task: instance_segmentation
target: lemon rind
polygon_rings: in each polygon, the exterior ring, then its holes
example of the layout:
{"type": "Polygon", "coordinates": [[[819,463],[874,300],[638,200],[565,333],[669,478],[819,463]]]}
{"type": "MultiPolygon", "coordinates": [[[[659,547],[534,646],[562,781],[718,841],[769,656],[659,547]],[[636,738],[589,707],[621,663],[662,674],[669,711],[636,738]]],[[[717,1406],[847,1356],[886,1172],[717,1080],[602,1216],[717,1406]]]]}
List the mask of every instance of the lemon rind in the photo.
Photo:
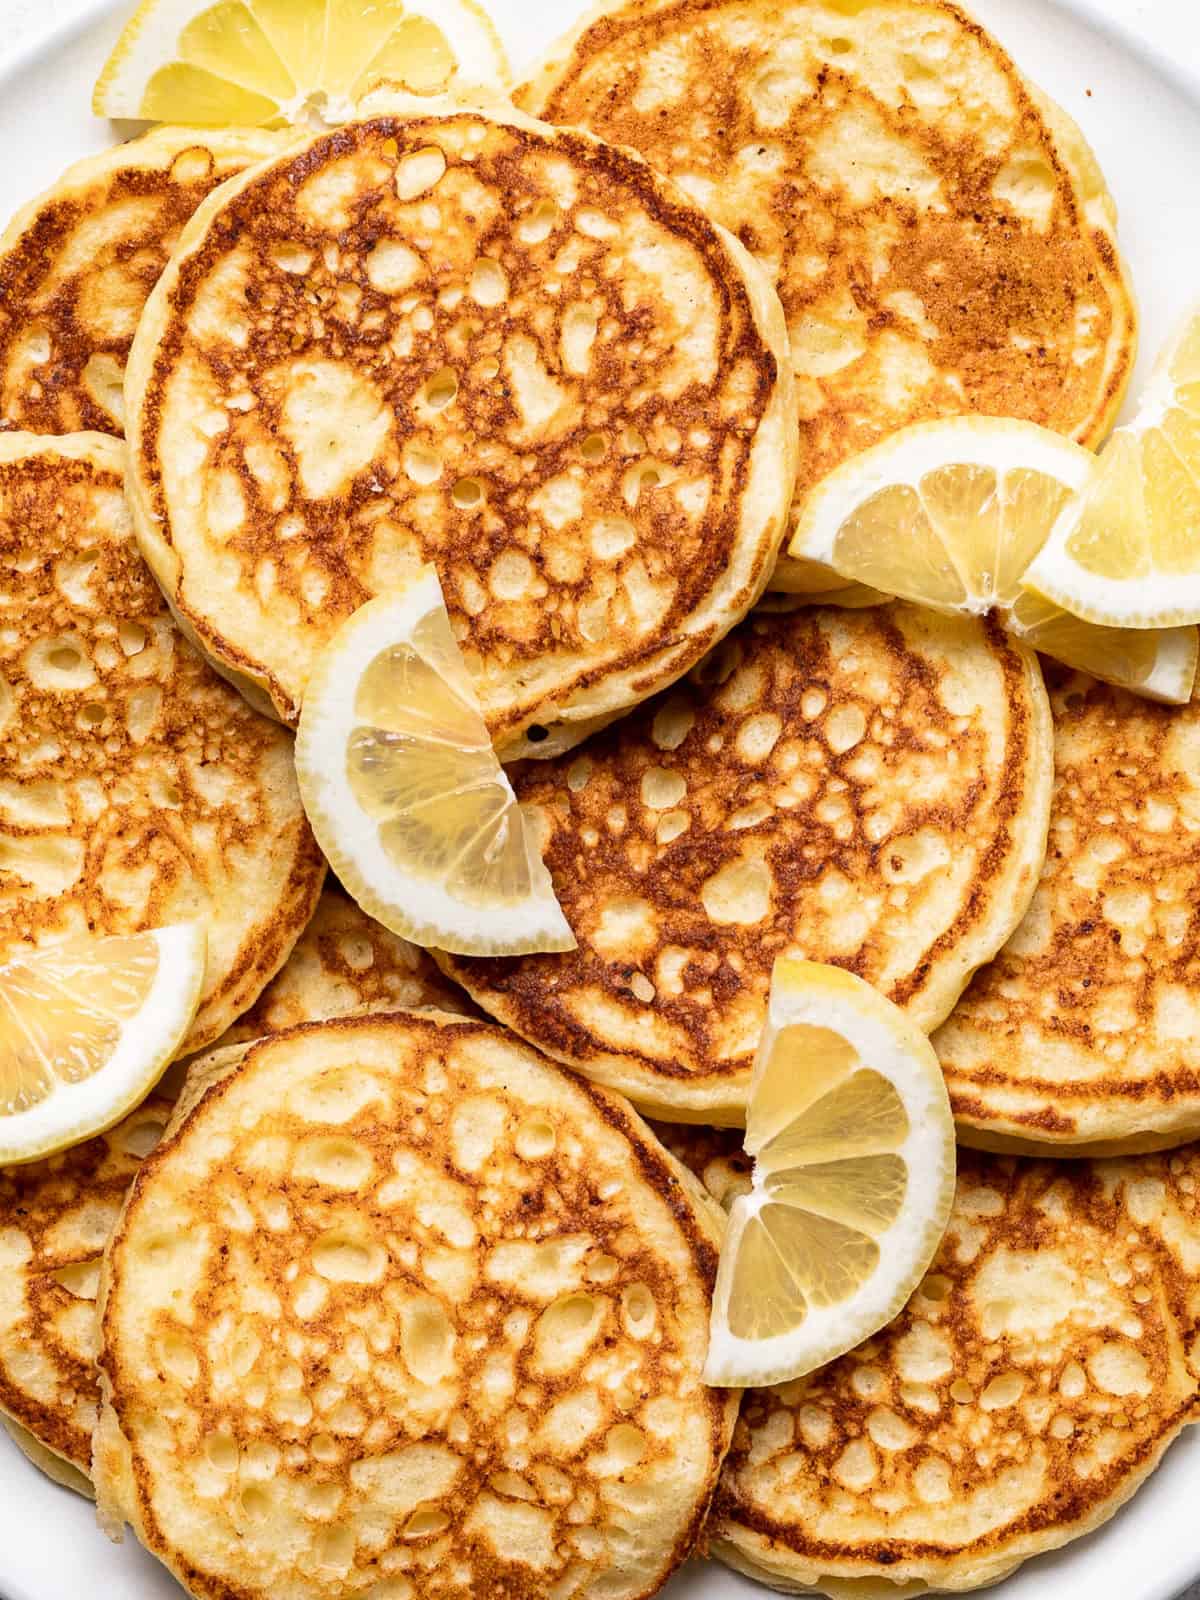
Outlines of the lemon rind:
{"type": "Polygon", "coordinates": [[[50,1095],[29,1108],[0,1117],[0,1165],[16,1165],[42,1158],[108,1130],[145,1098],[183,1042],[199,1004],[205,975],[206,931],[200,923],[185,923],[152,930],[159,961],[150,989],[136,1015],[124,1024],[115,1052],[99,1070],[81,1082],[60,1084],[50,1095]]]}
{"type": "MultiPolygon", "coordinates": [[[[465,955],[517,954],[573,949],[576,943],[546,873],[539,893],[520,904],[496,910],[468,903],[451,895],[440,882],[403,871],[384,850],[376,828],[363,814],[348,781],[345,756],[346,740],[355,721],[354,698],[363,671],[384,649],[411,636],[418,621],[443,603],[436,573],[428,567],[404,589],[365,603],[340,629],[319,660],[306,690],[297,733],[296,761],[302,799],[317,840],[342,883],[359,905],[390,931],[419,945],[465,955]],[[353,827],[340,824],[338,818],[355,819],[353,827]]],[[[520,816],[510,782],[497,761],[497,776],[513,801],[513,818],[520,816]]]]}
{"type": "Polygon", "coordinates": [[[803,1321],[791,1332],[755,1341],[733,1335],[726,1322],[733,1262],[743,1226],[767,1199],[756,1172],[753,1191],[734,1200],[714,1293],[712,1333],[704,1380],[712,1384],[756,1387],[794,1380],[834,1359],[871,1336],[894,1318],[925,1274],[946,1229],[954,1192],[954,1125],[942,1070],[927,1037],[893,1004],[853,974],[812,962],[778,962],[771,989],[768,1016],[753,1075],[750,1099],[762,1077],[776,1035],[783,1026],[802,1022],[838,1031],[856,1047],[863,1062],[886,1075],[900,1093],[909,1118],[909,1133],[896,1152],[907,1164],[909,1177],[903,1205],[894,1223],[876,1236],[881,1264],[851,1300],[832,1307],[808,1307],[803,1321]],[[908,1251],[904,1271],[887,1270],[899,1245],[908,1251]]]}

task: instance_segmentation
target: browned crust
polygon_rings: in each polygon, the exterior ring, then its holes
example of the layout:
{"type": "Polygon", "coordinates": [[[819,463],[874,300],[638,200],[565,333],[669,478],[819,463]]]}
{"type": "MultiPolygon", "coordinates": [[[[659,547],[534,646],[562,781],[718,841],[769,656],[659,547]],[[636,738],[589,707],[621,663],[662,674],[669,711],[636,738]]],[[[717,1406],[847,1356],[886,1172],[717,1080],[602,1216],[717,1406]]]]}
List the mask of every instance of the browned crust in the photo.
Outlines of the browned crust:
{"type": "Polygon", "coordinates": [[[25,385],[20,394],[0,399],[0,423],[48,435],[88,429],[120,435],[120,426],[112,414],[94,401],[82,379],[84,370],[92,356],[109,356],[122,368],[129,353],[136,316],[132,303],[128,310],[128,331],[99,333],[81,305],[85,289],[93,293],[103,274],[116,274],[120,290],[144,305],[179,233],[205,196],[232,175],[265,155],[280,138],[261,132],[245,135],[207,134],[203,131],[160,130],[113,152],[75,164],[52,189],[18,216],[0,244],[0,393],[4,389],[15,346],[34,324],[48,328],[52,359],[37,370],[38,394],[25,385]],[[125,231],[81,270],[60,282],[50,296],[44,291],[74,230],[108,208],[140,200],[154,201],[157,209],[148,226],[125,231]],[[236,150],[236,138],[243,139],[245,150],[236,150]],[[176,166],[181,156],[191,164],[176,166]]]}
{"type": "MultiPolygon", "coordinates": [[[[1029,349],[1021,380],[1006,385],[1000,406],[966,377],[967,402],[954,405],[921,401],[883,430],[968,409],[990,414],[1020,415],[1058,430],[1094,449],[1108,433],[1119,409],[1136,357],[1136,306],[1111,223],[1094,224],[1083,215],[1079,196],[1087,177],[1039,104],[1039,91],[1031,90],[999,41],[952,0],[923,0],[928,8],[940,10],[998,66],[1012,92],[1024,141],[1040,150],[1054,171],[1067,232],[1084,243],[1094,263],[1084,280],[1097,286],[1114,325],[1105,345],[1104,380],[1089,394],[1087,407],[1072,419],[1054,414],[1061,381],[1045,347],[1029,349]]],[[[590,88],[581,83],[591,63],[602,55],[637,63],[653,40],[685,30],[694,19],[731,9],[728,0],[612,0],[610,5],[551,51],[539,73],[513,93],[515,102],[552,122],[583,123],[604,136],[639,145],[619,89],[612,87],[600,108],[589,106],[590,88]]],[[[931,320],[940,327],[954,318],[961,363],[996,346],[996,297],[1062,300],[1058,323],[1072,310],[1061,273],[1046,270],[1046,244],[1021,238],[1019,219],[997,214],[994,282],[965,284],[954,271],[940,290],[922,273],[931,320]]],[[[809,465],[802,464],[796,502],[842,460],[876,442],[883,433],[873,419],[833,416],[826,410],[816,425],[800,421],[809,465]],[[828,424],[829,436],[817,437],[819,424],[828,424]]],[[[976,226],[996,207],[986,186],[1010,151],[976,175],[954,162],[951,136],[933,127],[922,129],[904,111],[871,97],[871,110],[906,144],[918,143],[934,171],[952,170],[963,181],[978,179],[976,226]]],[[[903,252],[934,263],[943,247],[940,228],[889,199],[854,211],[880,220],[900,216],[903,252]]],[[[870,337],[904,325],[899,313],[873,303],[870,337]]],[[[719,128],[736,126],[735,91],[730,87],[713,119],[719,128]]],[[[729,61],[711,62],[712,82],[734,82],[729,61]]],[[[752,252],[758,242],[752,217],[736,229],[752,252]]],[[[821,67],[817,92],[838,81],[834,68],[821,67]]],[[[784,284],[780,285],[790,323],[795,312],[784,284]]],[[[653,162],[662,153],[649,147],[643,151],[653,162]]]]}
{"type": "MultiPolygon", "coordinates": [[[[4,866],[8,902],[0,922],[0,933],[8,943],[35,941],[74,905],[90,930],[103,933],[133,931],[124,905],[105,891],[104,868],[110,854],[123,869],[153,867],[154,877],[139,927],[157,927],[166,920],[172,891],[190,873],[198,889],[207,893],[203,858],[197,860],[188,834],[189,818],[142,796],[139,811],[126,816],[116,804],[87,826],[79,880],[59,896],[36,897],[18,870],[4,866]]],[[[72,454],[51,440],[18,433],[8,436],[18,448],[27,440],[28,452],[0,462],[0,489],[6,500],[0,523],[0,558],[10,570],[33,548],[43,560],[37,591],[46,626],[76,630],[85,615],[53,588],[52,564],[69,552],[56,522],[48,535],[46,503],[53,496],[58,516],[79,516],[90,492],[122,493],[120,470],[87,454],[88,442],[120,455],[121,446],[96,434],[73,436],[72,454]]],[[[247,1008],[286,959],[316,905],[327,868],[296,795],[293,816],[277,829],[276,848],[288,863],[276,902],[242,927],[237,954],[218,983],[208,985],[184,1046],[189,1050],[204,1048],[220,1035],[232,1015],[247,1008]]],[[[87,730],[81,756],[78,717],[84,695],[39,688],[15,652],[8,650],[6,668],[23,697],[24,719],[4,735],[13,770],[25,782],[58,780],[75,768],[113,785],[113,766],[134,766],[133,742],[117,725],[112,732],[87,730]],[[28,761],[39,735],[52,736],[72,755],[28,761]]],[[[171,683],[173,694],[154,731],[159,751],[233,764],[266,752],[259,728],[275,743],[287,735],[245,706],[183,638],[175,639],[171,683]],[[230,721],[238,723],[249,748],[235,750],[230,721]],[[193,710],[184,705],[189,685],[206,697],[193,710]],[[206,729],[216,746],[211,754],[199,748],[206,729]]],[[[163,616],[163,599],[133,542],[111,536],[92,545],[107,570],[104,620],[134,621],[149,628],[163,616]]],[[[262,816],[242,817],[187,796],[210,819],[219,812],[225,848],[251,848],[262,830],[262,816]]],[[[115,725],[126,694],[138,684],[118,664],[95,691],[115,725]]],[[[5,819],[4,832],[9,838],[36,837],[46,830],[5,819]]],[[[85,824],[71,817],[81,834],[85,824]]]]}
{"type": "MultiPolygon", "coordinates": [[[[614,1052],[569,1013],[556,992],[565,982],[626,999],[632,978],[653,979],[655,956],[668,945],[707,953],[714,1007],[731,1004],[745,993],[749,972],[765,987],[774,957],[804,930],[793,928],[788,936],[714,925],[696,916],[698,886],[730,857],[731,844],[724,824],[740,802],[725,798],[722,788],[735,786],[738,762],[700,754],[700,746],[716,732],[729,748],[741,716],[724,713],[690,687],[686,692],[699,708],[696,728],[680,755],[696,746],[686,770],[690,792],[703,788],[714,820],[706,832],[694,828],[632,872],[623,833],[614,839],[568,790],[566,776],[579,753],[530,764],[513,772],[518,796],[553,819],[544,855],[569,920],[579,933],[582,909],[600,891],[636,894],[650,900],[658,917],[656,942],[648,957],[623,964],[606,960],[585,940],[571,953],[486,959],[439,955],[439,961],[489,1013],[565,1065],[586,1070],[616,1055],[646,1075],[646,1084],[721,1084],[748,1072],[752,1055],[717,1060],[707,1015],[682,998],[657,993],[653,1008],[689,1039],[689,1051],[673,1057],[654,1056],[629,1043],[614,1052]],[[587,822],[600,837],[584,847],[580,835],[587,822]],[[733,950],[745,966],[740,976],[724,958],[733,950]]],[[[980,624],[991,657],[1003,670],[1009,720],[1005,771],[992,779],[994,832],[977,875],[951,924],[924,950],[910,971],[889,983],[888,998],[909,1009],[950,1004],[931,993],[944,985],[956,951],[989,914],[997,880],[1019,843],[1014,826],[1029,806],[1028,773],[1035,754],[1027,661],[992,618],[980,624]]],[[[798,703],[807,689],[824,689],[838,705],[837,664],[818,647],[821,609],[781,616],[754,615],[731,635],[724,648],[754,661],[755,644],[795,654],[799,671],[783,707],[784,738],[806,725],[798,703]]],[[[833,864],[855,877],[865,841],[858,828],[847,846],[826,835],[804,806],[798,806],[766,854],[784,907],[833,864]],[[824,846],[815,860],[801,853],[811,836],[824,846]]],[[[641,774],[659,760],[672,765],[649,738],[655,715],[676,688],[589,741],[583,754],[612,781],[613,793],[634,816],[641,774]]],[[[935,669],[903,639],[894,607],[844,615],[848,626],[879,634],[900,678],[902,702],[919,697],[931,720],[952,738],[954,718],[939,707],[935,669]]],[[[948,804],[921,807],[921,823],[953,834],[962,827],[989,786],[982,773],[948,804]]],[[[879,955],[869,939],[853,954],[827,958],[871,982],[879,955]]],[[[888,855],[889,840],[865,848],[866,869],[875,874],[888,855]]],[[[857,746],[843,756],[828,756],[828,772],[841,776],[857,757],[857,746]]],[[[900,727],[894,750],[918,749],[917,732],[900,727]]],[[[734,835],[739,842],[753,837],[767,822],[734,835]]],[[[852,782],[851,808],[859,809],[852,782]]]]}
{"type": "MultiPolygon", "coordinates": [[[[1135,1078],[1109,1061],[1095,1077],[1079,1080],[1041,1073],[1036,1044],[1021,1040],[1031,1015],[1008,986],[1014,982],[1027,989],[1036,975],[1054,999],[1054,1011],[1031,1018],[1045,1044],[1070,1043],[1089,1053],[1100,1052],[1105,1037],[1093,1020],[1093,1006],[1118,982],[1132,1012],[1133,1026],[1124,1037],[1153,1037],[1158,989],[1167,982],[1194,993],[1200,973],[1200,917],[1189,902],[1185,935],[1169,950],[1159,933],[1135,973],[1122,957],[1122,930],[1104,918],[1101,892],[1081,889],[1074,881],[1074,860],[1084,856],[1092,839],[1108,834],[1120,839],[1137,880],[1150,893],[1158,886],[1152,840],[1128,814],[1128,802],[1135,795],[1186,802],[1188,785],[1170,777],[1164,749],[1175,728],[1200,716],[1197,705],[1184,709],[1155,705],[1062,669],[1053,669],[1051,683],[1058,731],[1055,788],[1047,866],[1087,912],[1081,918],[1059,915],[1037,960],[1004,950],[977,975],[962,999],[962,1026],[971,1029],[973,1006],[983,1007],[982,1037],[1004,1052],[1012,1065],[957,1065],[951,1017],[946,1045],[939,1043],[954,1117],[985,1134],[1009,1129],[1049,1143],[1079,1140],[1082,1110],[1116,1104],[1116,1114],[1084,1132],[1091,1141],[1175,1133],[1177,1143],[1194,1136],[1200,1120],[1200,1051],[1195,1040],[1178,1040],[1170,1064],[1135,1078]],[[990,1103],[988,1089],[1039,1104],[990,1103]],[[1073,740],[1082,735],[1088,743],[1081,760],[1072,756],[1073,740]],[[1111,803],[1112,824],[1096,822],[1096,810],[1111,803]],[[1055,835],[1058,822],[1071,829],[1061,842],[1055,835]],[[1002,1005],[1007,1016],[999,1023],[993,1013],[1002,1005]]],[[[1178,826],[1169,834],[1170,860],[1158,862],[1174,877],[1200,882],[1200,843],[1178,826]]]]}
{"type": "MultiPolygon", "coordinates": [[[[1000,1534],[965,1545],[921,1539],[872,1539],[853,1544],[819,1539],[803,1527],[774,1517],[739,1494],[732,1474],[745,1449],[736,1443],[713,1504],[711,1533],[734,1539],[744,1531],[817,1570],[864,1577],[902,1565],[1002,1558],[1011,1546],[1017,1562],[1035,1550],[1014,1548],[1051,1530],[1062,1530],[1063,1541],[1103,1520],[1103,1508],[1116,1509],[1146,1476],[1183,1428],[1200,1419],[1200,1394],[1191,1394],[1165,1411],[1151,1432],[1118,1460],[1081,1481],[1058,1475],[1043,1501],[1006,1524],[1000,1534]]],[[[1028,1189],[1032,1195],[1070,1185],[1073,1211],[1101,1232],[1128,1230],[1132,1220],[1103,1169],[990,1155],[960,1149],[959,1172],[1005,1191],[1028,1189]]],[[[1139,1351],[1151,1360],[1151,1404],[1157,1403],[1172,1381],[1166,1351],[1189,1349],[1197,1328],[1190,1283],[1160,1238],[1143,1229],[1142,1247],[1157,1259],[1166,1313],[1165,1342],[1139,1341],[1139,1351]]],[[[959,1287],[973,1271],[974,1259],[960,1265],[953,1248],[955,1219],[932,1269],[953,1284],[944,1302],[947,1325],[959,1328],[969,1343],[980,1344],[983,1339],[970,1312],[955,1313],[965,1299],[959,1287]]],[[[1033,1252],[1054,1242],[1055,1226],[1035,1203],[1027,1203],[1019,1216],[1004,1221],[1003,1243],[1015,1250],[1033,1252]]],[[[960,1490],[970,1482],[969,1457],[955,1466],[960,1490]]],[[[902,1332],[910,1320],[911,1305],[887,1332],[889,1338],[902,1332]]],[[[1152,1174],[1149,1161],[1144,1168],[1131,1167],[1122,1175],[1132,1180],[1152,1174]]],[[[852,1409],[869,1411],[871,1402],[853,1401],[841,1390],[838,1397],[852,1409]]],[[[997,1371],[1006,1368],[1004,1341],[995,1344],[997,1371]]],[[[830,1371],[847,1367],[854,1357],[843,1357],[830,1371]]],[[[756,1391],[747,1391],[746,1404],[753,1404],[756,1391]]]]}
{"type": "MultiPolygon", "coordinates": [[[[504,1039],[509,1049],[516,1043],[491,1024],[437,1013],[398,1012],[342,1017],[299,1025],[245,1047],[234,1047],[190,1110],[143,1161],[127,1193],[122,1211],[105,1252],[106,1274],[110,1272],[147,1185],[190,1129],[192,1120],[228,1092],[234,1080],[252,1068],[256,1054],[292,1039],[331,1028],[347,1033],[395,1022],[427,1034],[441,1028],[504,1039]]],[[[718,1235],[711,1218],[683,1180],[683,1171],[633,1109],[620,1097],[571,1074],[563,1074],[607,1124],[629,1140],[641,1177],[654,1188],[669,1208],[707,1293],[711,1296],[718,1264],[718,1235]]],[[[204,1600],[245,1600],[246,1591],[212,1576],[179,1555],[153,1512],[149,1472],[135,1453],[130,1461],[136,1487],[139,1538],[193,1593],[204,1600]]],[[[697,1507],[663,1566],[661,1576],[643,1591],[646,1600],[699,1545],[717,1487],[718,1469],[729,1447],[740,1398],[736,1390],[706,1389],[712,1457],[711,1492],[697,1507]]],[[[97,1364],[103,1379],[103,1391],[120,1422],[120,1365],[115,1348],[112,1298],[103,1291],[99,1319],[97,1364]]]]}
{"type": "MultiPolygon", "coordinates": [[[[329,132],[295,154],[264,166],[215,212],[204,235],[176,256],[176,270],[160,289],[163,328],[138,403],[138,490],[143,515],[169,547],[171,532],[160,467],[164,395],[170,374],[188,343],[186,311],[215,263],[241,238],[261,242],[276,237],[279,189],[292,193],[328,163],[386,144],[420,147],[421,119],[381,115],[329,132]]],[[[598,175],[599,183],[633,192],[649,215],[689,243],[704,262],[720,306],[722,367],[746,363],[755,373],[754,391],[739,417],[718,425],[700,396],[677,407],[681,426],[700,418],[713,437],[701,454],[714,477],[728,440],[752,437],[779,381],[779,364],[764,339],[744,279],[731,269],[730,249],[704,214],[649,169],[636,153],[608,146],[580,132],[503,124],[522,152],[551,142],[570,161],[598,175]]],[[[512,741],[531,724],[556,722],[559,704],[578,698],[618,672],[631,674],[630,697],[644,696],[662,683],[665,657],[674,677],[698,661],[725,630],[716,622],[687,634],[683,624],[727,571],[750,473],[749,450],[740,450],[720,518],[706,518],[706,533],[652,637],[614,662],[580,666],[554,693],[553,703],[521,704],[490,720],[496,742],[512,741]]],[[[372,596],[344,554],[347,526],[379,492],[368,469],[329,506],[305,500],[308,545],[320,551],[331,589],[320,610],[346,617],[372,596]]],[[[186,569],[178,565],[171,582],[158,572],[173,605],[212,656],[233,671],[264,685],[281,717],[294,726],[299,709],[294,696],[265,663],[223,634],[219,624],[189,599],[186,569]]],[[[468,627],[473,647],[486,652],[490,644],[500,644],[517,660],[534,661],[557,636],[548,616],[533,640],[490,639],[487,614],[471,617],[447,595],[451,616],[468,627]]],[[[480,411],[470,422],[480,435],[497,432],[521,416],[502,377],[476,400],[480,411]]],[[[278,513],[263,514],[267,532],[253,526],[262,491],[247,469],[233,465],[251,511],[245,551],[266,550],[278,513]]],[[[759,551],[734,610],[739,617],[765,587],[784,529],[781,524],[771,549],[759,551]]],[[[592,430],[586,419],[555,446],[539,447],[547,479],[578,458],[579,441],[592,430]]],[[[370,194],[337,239],[351,250],[374,238],[370,194]]],[[[320,251],[328,235],[291,214],[287,241],[320,251]]],[[[499,188],[516,187],[519,157],[498,159],[499,188]]],[[[295,478],[297,459],[274,421],[271,437],[295,478]]],[[[481,560],[478,530],[466,523],[463,551],[481,560]]],[[[231,377],[233,364],[217,352],[205,354],[220,379],[231,377]]],[[[388,297],[369,289],[362,304],[369,309],[386,306],[388,297]]],[[[491,233],[505,233],[511,219],[503,212],[491,233]]],[[[628,412],[635,423],[652,402],[628,412]]],[[[438,564],[454,559],[452,547],[437,556],[438,564]]]]}
{"type": "MultiPolygon", "coordinates": [[[[713,1500],[710,1532],[720,1535],[723,1523],[744,1529],[815,1564],[852,1563],[857,1569],[878,1568],[884,1572],[902,1562],[946,1559],[962,1555],[962,1548],[941,1542],[914,1540],[870,1541],[853,1545],[808,1538],[801,1531],[748,1507],[729,1491],[722,1479],[713,1500]]],[[[998,1554],[1007,1544],[1086,1519],[1097,1503],[1119,1495],[1122,1483],[1150,1471],[1182,1429],[1198,1419],[1196,1406],[1171,1418],[1153,1438],[1147,1440],[1125,1459],[1123,1466],[1100,1473],[1092,1482],[1095,1494],[1056,1490],[1050,1502],[1020,1516],[1006,1526],[1002,1540],[995,1541],[998,1554]]]]}
{"type": "MultiPolygon", "coordinates": [[[[0,1169],[0,1225],[23,1232],[30,1240],[31,1258],[23,1267],[8,1269],[25,1284],[29,1345],[45,1354],[53,1364],[57,1395],[53,1403],[42,1403],[12,1377],[6,1360],[0,1359],[0,1408],[41,1444],[87,1475],[90,1471],[92,1430],[76,1424],[73,1405],[82,1396],[94,1406],[99,1398],[94,1362],[80,1360],[58,1335],[54,1319],[79,1301],[56,1277],[63,1268],[98,1260],[99,1248],[64,1250],[55,1238],[68,1214],[77,1207],[109,1206],[115,1212],[125,1195],[140,1160],[120,1142],[125,1123],[56,1156],[23,1166],[0,1169]]],[[[126,1122],[165,1122],[169,1108],[166,1102],[152,1095],[126,1122]]]]}

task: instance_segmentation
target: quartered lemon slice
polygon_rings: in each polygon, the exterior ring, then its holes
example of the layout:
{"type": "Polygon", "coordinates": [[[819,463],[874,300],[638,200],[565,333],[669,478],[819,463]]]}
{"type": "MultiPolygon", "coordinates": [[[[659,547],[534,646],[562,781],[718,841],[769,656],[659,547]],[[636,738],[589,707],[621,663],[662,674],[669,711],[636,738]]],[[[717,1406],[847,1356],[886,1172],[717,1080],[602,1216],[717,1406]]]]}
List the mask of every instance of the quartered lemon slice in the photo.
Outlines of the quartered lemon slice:
{"type": "Polygon", "coordinates": [[[462,83],[503,89],[510,76],[503,46],[485,10],[472,0],[218,0],[144,0],[123,31],[95,87],[92,105],[96,115],[213,126],[346,121],[358,100],[372,88],[384,82],[417,94],[439,93],[462,83]]]}
{"type": "Polygon", "coordinates": [[[717,1276],[705,1380],[723,1386],[760,1386],[793,1380],[855,1347],[895,1317],[927,1270],[947,1225],[955,1182],[955,1133],[943,1076],[930,1042],[900,1010],[863,981],[841,969],[783,958],[775,964],[767,1020],[751,1083],[745,1148],[754,1159],[752,1190],[734,1200],[717,1276]]]}
{"type": "Polygon", "coordinates": [[[1164,350],[1133,422],[1115,431],[1100,453],[1095,473],[1078,505],[1068,508],[1028,570],[1027,583],[1048,600],[1092,623],[1144,629],[1200,622],[1200,310],[1197,306],[1176,339],[1164,350]]]}
{"type": "Polygon", "coordinates": [[[1068,665],[1148,697],[1178,704],[1190,699],[1197,666],[1198,638],[1196,628],[1169,628],[1139,633],[1085,622],[1027,591],[1024,581],[1063,513],[1091,483],[1097,458],[1077,444],[1035,424],[1017,420],[966,416],[910,426],[836,469],[809,497],[790,545],[790,571],[798,581],[826,591],[836,584],[860,584],[937,609],[981,614],[994,609],[1012,634],[1068,665]]]}
{"type": "Polygon", "coordinates": [[[129,936],[83,937],[25,954],[0,967],[0,1166],[35,1160],[90,1138],[115,1124],[145,1098],[183,1042],[199,1004],[205,974],[206,936],[202,926],[190,923],[129,936]]]}
{"type": "Polygon", "coordinates": [[[322,656],[305,693],[295,750],[301,795],[317,840],[342,882],[363,908],[389,929],[419,945],[475,956],[572,949],[575,941],[508,779],[496,758],[474,689],[453,636],[435,571],[427,566],[405,590],[368,602],[342,627],[322,656]]]}

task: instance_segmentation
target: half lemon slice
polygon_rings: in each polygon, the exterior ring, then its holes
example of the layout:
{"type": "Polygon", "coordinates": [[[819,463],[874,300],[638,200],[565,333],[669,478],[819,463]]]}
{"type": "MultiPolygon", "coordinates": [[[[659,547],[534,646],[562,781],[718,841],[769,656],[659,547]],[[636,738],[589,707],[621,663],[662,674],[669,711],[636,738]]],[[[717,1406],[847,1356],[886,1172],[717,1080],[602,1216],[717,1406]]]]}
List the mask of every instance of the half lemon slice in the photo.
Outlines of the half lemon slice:
{"type": "Polygon", "coordinates": [[[184,924],[128,936],[82,937],[16,957],[0,968],[0,1166],[37,1160],[104,1131],[119,1121],[146,1097],[182,1044],[199,1004],[205,974],[206,934],[198,924],[184,924]]]}
{"type": "Polygon", "coordinates": [[[504,50],[490,17],[472,0],[218,0],[144,0],[123,31],[93,90],[93,111],[100,116],[205,125],[342,122],[352,118],[357,100],[383,82],[417,94],[439,93],[466,83],[502,89],[511,77],[504,50]]]}
{"type": "Polygon", "coordinates": [[[967,416],[909,426],[832,472],[808,498],[790,545],[791,571],[814,589],[853,582],[937,609],[982,614],[994,609],[1009,632],[1069,666],[1148,697],[1183,704],[1191,697],[1200,647],[1195,627],[1134,631],[1086,622],[1063,611],[1060,604],[1030,594],[1023,583],[1060,518],[1092,481],[1098,460],[1083,447],[1035,424],[1018,420],[967,416]]]}
{"type": "Polygon", "coordinates": [[[1133,422],[1115,431],[1099,454],[1095,473],[1079,502],[1062,515],[1027,573],[1027,583],[1046,599],[1092,623],[1146,629],[1200,621],[1200,369],[1200,310],[1197,306],[1176,339],[1163,352],[1133,422]]]}
{"type": "Polygon", "coordinates": [[[733,1200],[714,1293],[706,1382],[727,1386],[764,1386],[798,1378],[861,1343],[896,1317],[931,1263],[947,1225],[955,1184],[955,1133],[943,1076],[930,1042],[898,1008],[860,979],[840,969],[782,957],[774,966],[769,1011],[751,1082],[745,1148],[754,1161],[752,1189],[733,1200]]]}
{"type": "Polygon", "coordinates": [[[323,654],[305,692],[296,745],[296,762],[302,800],[319,844],[344,885],[365,910],[395,933],[419,945],[473,956],[568,950],[576,945],[525,817],[493,749],[474,689],[452,633],[435,570],[425,566],[405,590],[366,603],[343,625],[323,654]]]}

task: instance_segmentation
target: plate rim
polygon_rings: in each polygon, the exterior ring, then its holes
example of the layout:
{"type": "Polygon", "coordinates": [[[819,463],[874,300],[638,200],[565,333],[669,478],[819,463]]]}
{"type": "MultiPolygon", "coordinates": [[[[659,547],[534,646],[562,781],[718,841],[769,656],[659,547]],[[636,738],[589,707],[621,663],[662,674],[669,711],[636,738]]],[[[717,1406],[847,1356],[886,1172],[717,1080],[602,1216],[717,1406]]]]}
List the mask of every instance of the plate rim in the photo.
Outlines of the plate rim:
{"type": "MultiPolygon", "coordinates": [[[[1136,59],[1200,108],[1200,4],[1190,18],[1183,9],[1197,0],[1144,0],[1134,9],[1127,0],[1039,0],[1047,12],[1047,29],[1053,28],[1053,12],[1063,13],[1091,30],[1117,50],[1136,59]]],[[[122,0],[15,0],[15,14],[1,18],[6,35],[0,71],[0,81],[12,77],[56,49],[64,49],[107,13],[115,10],[122,0]]],[[[1200,1546],[1198,1542],[1192,1577],[1174,1592],[1177,1600],[1200,1600],[1200,1546]]],[[[974,16],[974,0],[951,0],[969,15],[974,16]]],[[[12,1600],[41,1600],[23,1589],[11,1592],[12,1600]]],[[[125,124],[124,135],[137,131],[137,124],[125,124]]],[[[1049,1553],[1051,1560],[1068,1555],[1065,1550],[1049,1553]]],[[[1200,1445],[1199,1423],[1190,1432],[1200,1445]]],[[[131,14],[138,0],[124,0],[131,14]]],[[[0,1600],[9,1600],[9,1591],[0,1589],[0,1600]]],[[[1151,1555],[1147,1570],[1152,1573],[1156,1561],[1151,1555]]],[[[0,0],[0,12],[8,7],[0,0]]],[[[104,119],[96,118],[97,129],[104,119]]]]}

